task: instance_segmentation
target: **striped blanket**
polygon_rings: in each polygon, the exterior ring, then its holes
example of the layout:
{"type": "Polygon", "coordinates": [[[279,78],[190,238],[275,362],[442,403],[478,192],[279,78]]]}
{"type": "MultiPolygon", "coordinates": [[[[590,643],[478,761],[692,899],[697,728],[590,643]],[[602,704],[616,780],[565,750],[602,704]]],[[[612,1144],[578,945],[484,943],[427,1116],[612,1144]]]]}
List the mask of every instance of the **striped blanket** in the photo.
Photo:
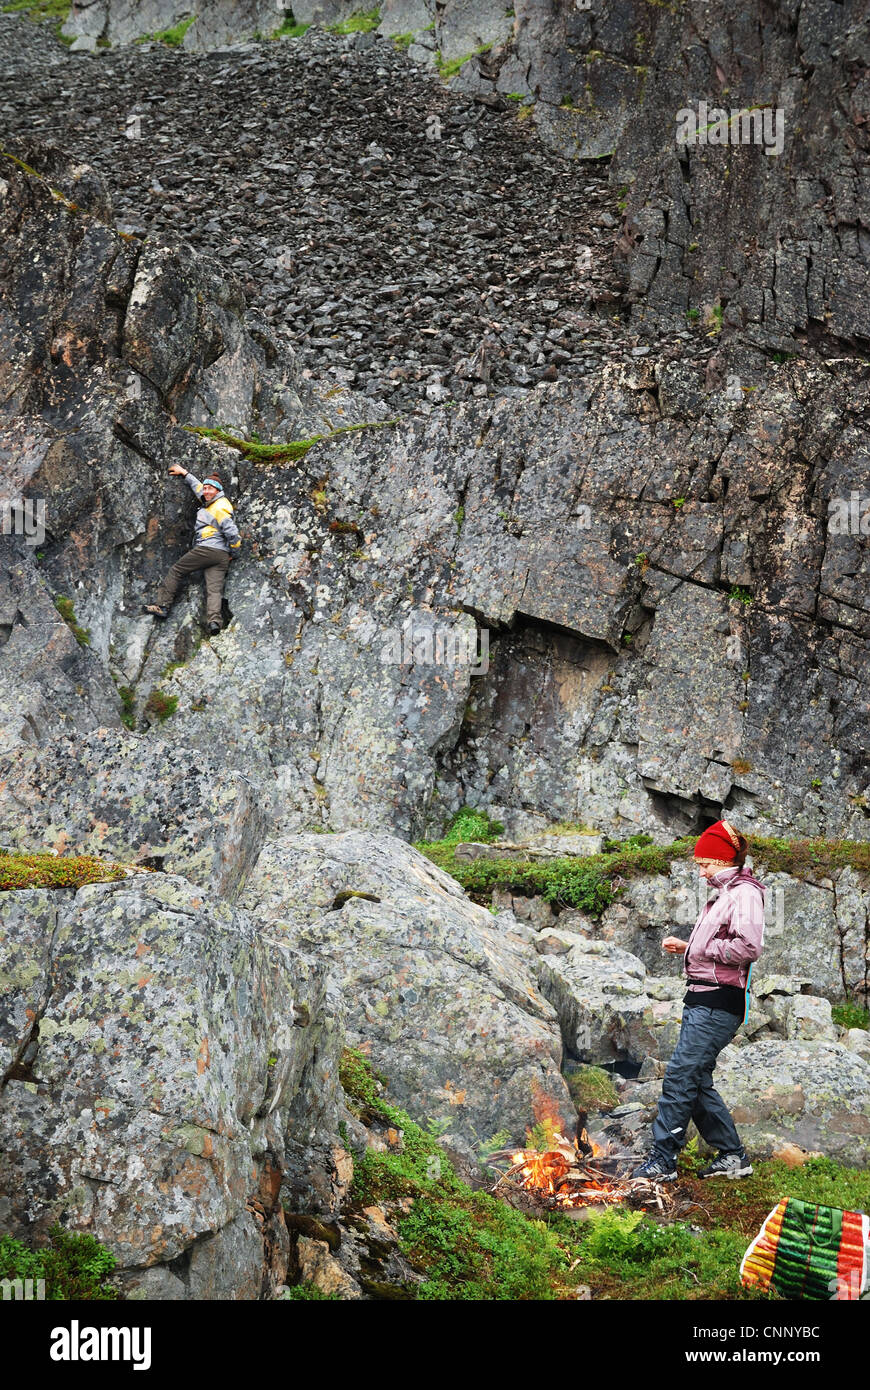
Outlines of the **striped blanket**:
{"type": "Polygon", "coordinates": [[[791,1197],[782,1199],[765,1220],[758,1235],[747,1250],[740,1267],[743,1286],[776,1291],[784,1298],[818,1300],[856,1300],[867,1295],[870,1283],[870,1222],[867,1215],[809,1203],[791,1197]]]}

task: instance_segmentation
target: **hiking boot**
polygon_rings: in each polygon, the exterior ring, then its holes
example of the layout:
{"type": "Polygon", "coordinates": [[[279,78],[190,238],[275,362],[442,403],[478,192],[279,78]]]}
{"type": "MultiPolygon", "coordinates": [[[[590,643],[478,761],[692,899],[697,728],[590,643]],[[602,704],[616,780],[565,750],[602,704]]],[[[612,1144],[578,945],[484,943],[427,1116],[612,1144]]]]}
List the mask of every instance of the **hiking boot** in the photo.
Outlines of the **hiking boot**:
{"type": "Polygon", "coordinates": [[[653,1153],[637,1168],[631,1174],[632,1178],[643,1178],[651,1182],[660,1183],[672,1182],[677,1180],[677,1171],[673,1163],[669,1163],[653,1153]]]}
{"type": "Polygon", "coordinates": [[[703,1178],[723,1177],[729,1179],[737,1179],[753,1175],[753,1168],[745,1152],[741,1151],[728,1154],[719,1154],[710,1164],[699,1170],[698,1177],[703,1178]]]}

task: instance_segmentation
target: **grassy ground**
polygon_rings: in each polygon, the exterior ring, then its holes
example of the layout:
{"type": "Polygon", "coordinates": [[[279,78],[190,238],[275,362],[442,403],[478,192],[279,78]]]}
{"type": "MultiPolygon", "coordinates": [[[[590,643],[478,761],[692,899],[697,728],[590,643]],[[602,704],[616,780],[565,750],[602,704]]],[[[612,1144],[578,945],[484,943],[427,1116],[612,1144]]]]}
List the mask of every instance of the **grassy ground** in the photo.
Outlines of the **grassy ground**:
{"type": "Polygon", "coordinates": [[[680,1219],[668,1222],[641,1213],[612,1210],[579,1223],[561,1213],[540,1221],[531,1220],[486,1192],[474,1192],[459,1180],[435,1138],[383,1099],[383,1088],[360,1052],[347,1051],[340,1074],[351,1108],[363,1117],[381,1116],[404,1135],[403,1151],[370,1152],[356,1165],[353,1196],[358,1205],[410,1197],[414,1203],[398,1228],[402,1252],[426,1278],[416,1295],[423,1300],[452,1301],[479,1300],[575,1300],[578,1285],[588,1285],[595,1300],[768,1300],[772,1297],[741,1288],[738,1265],[771,1208],[784,1196],[855,1210],[870,1210],[870,1172],[846,1168],[828,1159],[812,1160],[797,1170],[777,1161],[756,1164],[754,1177],[737,1182],[705,1181],[695,1175],[702,1162],[693,1151],[683,1155],[679,1183],[672,1189],[680,1219]]]}

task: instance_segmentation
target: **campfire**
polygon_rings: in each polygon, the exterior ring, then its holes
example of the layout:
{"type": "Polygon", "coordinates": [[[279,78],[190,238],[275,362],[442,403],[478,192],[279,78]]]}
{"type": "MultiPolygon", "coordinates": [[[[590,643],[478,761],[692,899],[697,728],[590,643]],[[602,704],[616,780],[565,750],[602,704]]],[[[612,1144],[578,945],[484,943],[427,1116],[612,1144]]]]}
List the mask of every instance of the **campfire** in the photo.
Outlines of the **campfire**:
{"type": "Polygon", "coordinates": [[[652,1206],[663,1212],[673,1204],[673,1199],[666,1189],[646,1179],[617,1175],[617,1170],[627,1162],[590,1142],[583,1129],[572,1142],[556,1130],[548,1138],[548,1147],[504,1150],[491,1154],[488,1161],[494,1167],[506,1161],[509,1165],[498,1177],[491,1191],[517,1205],[529,1209],[575,1211],[586,1208],[625,1204],[642,1211],[652,1206]]]}

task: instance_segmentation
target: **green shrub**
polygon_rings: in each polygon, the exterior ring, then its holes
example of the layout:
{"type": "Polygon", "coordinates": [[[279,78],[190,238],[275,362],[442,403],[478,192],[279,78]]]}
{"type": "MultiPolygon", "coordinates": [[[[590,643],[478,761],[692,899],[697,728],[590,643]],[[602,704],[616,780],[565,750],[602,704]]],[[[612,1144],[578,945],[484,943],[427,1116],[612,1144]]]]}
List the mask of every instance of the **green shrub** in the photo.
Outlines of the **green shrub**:
{"type": "Polygon", "coordinates": [[[116,1266],[116,1258],[91,1235],[67,1232],[58,1223],[50,1229],[48,1245],[31,1249],[9,1236],[0,1236],[0,1279],[45,1279],[45,1296],[47,1300],[112,1300],[118,1297],[117,1292],[105,1282],[116,1266]]]}
{"type": "Polygon", "coordinates": [[[135,729],[135,692],[131,687],[121,686],[118,689],[118,693],[121,700],[121,721],[127,728],[131,730],[135,729]]]}
{"type": "Polygon", "coordinates": [[[291,1287],[281,1296],[282,1300],[297,1301],[341,1301],[338,1294],[325,1294],[314,1283],[306,1282],[291,1287]]]}
{"type": "Polygon", "coordinates": [[[502,823],[491,819],[486,811],[466,806],[455,813],[448,824],[443,843],[451,845],[470,842],[491,842],[503,833],[504,827],[502,823]]]}
{"type": "Polygon", "coordinates": [[[729,601],[734,602],[738,602],[746,606],[750,606],[754,601],[753,596],[747,589],[734,585],[729,592],[729,601]]]}

